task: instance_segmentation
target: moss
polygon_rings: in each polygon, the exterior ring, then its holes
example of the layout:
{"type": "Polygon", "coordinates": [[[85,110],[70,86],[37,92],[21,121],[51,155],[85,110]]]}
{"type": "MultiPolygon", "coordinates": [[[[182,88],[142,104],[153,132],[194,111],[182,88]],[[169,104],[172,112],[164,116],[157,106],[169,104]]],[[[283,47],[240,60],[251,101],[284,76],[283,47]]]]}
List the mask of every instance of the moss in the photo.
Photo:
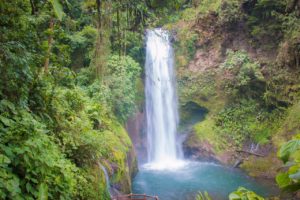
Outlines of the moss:
{"type": "Polygon", "coordinates": [[[205,0],[201,1],[201,2],[199,6],[199,9],[200,13],[217,12],[220,10],[222,2],[222,0],[205,0]]]}
{"type": "Polygon", "coordinates": [[[102,138],[103,142],[102,149],[106,149],[106,153],[104,157],[108,164],[108,169],[110,169],[110,174],[112,174],[111,179],[112,184],[117,185],[120,190],[125,193],[129,193],[131,190],[131,172],[129,167],[134,167],[134,165],[128,165],[128,159],[127,155],[132,151],[132,144],[127,132],[126,131],[123,126],[116,121],[110,121],[110,131],[104,131],[102,134],[102,138]]]}
{"type": "Polygon", "coordinates": [[[192,102],[188,102],[180,107],[180,129],[185,130],[189,127],[200,121],[204,118],[207,113],[207,110],[194,102],[190,101],[192,102]]]}
{"type": "Polygon", "coordinates": [[[93,165],[93,166],[86,168],[80,169],[77,173],[81,175],[79,176],[80,175],[77,176],[80,188],[79,192],[78,190],[79,195],[77,195],[88,199],[96,199],[100,197],[104,200],[109,200],[110,198],[109,192],[107,190],[105,174],[99,166],[100,165],[93,165]],[[87,177],[84,179],[80,178],[82,177],[87,177]]]}
{"type": "Polygon", "coordinates": [[[277,157],[275,152],[272,153],[266,157],[259,157],[251,156],[246,159],[241,166],[241,168],[245,170],[249,175],[255,177],[259,177],[272,178],[276,176],[278,168],[281,166],[281,162],[280,161],[277,157]]]}
{"type": "Polygon", "coordinates": [[[195,9],[194,7],[192,8],[188,8],[183,10],[180,14],[180,19],[184,21],[191,21],[196,19],[198,13],[198,9],[195,9]]]}
{"type": "Polygon", "coordinates": [[[196,51],[195,44],[197,40],[197,35],[193,30],[192,32],[190,28],[188,25],[184,25],[181,29],[177,29],[177,33],[176,37],[177,37],[174,47],[175,47],[175,53],[176,57],[175,58],[177,62],[177,67],[183,67],[187,65],[192,59],[196,51]]]}
{"type": "Polygon", "coordinates": [[[289,113],[285,121],[287,131],[292,131],[296,129],[300,129],[300,123],[299,125],[300,119],[300,102],[297,103],[289,109],[289,113]]]}
{"type": "Polygon", "coordinates": [[[124,149],[124,152],[127,152],[131,146],[132,144],[129,136],[127,132],[123,126],[118,122],[117,121],[113,121],[112,124],[112,130],[117,137],[118,135],[118,138],[122,141],[124,149]]]}
{"type": "Polygon", "coordinates": [[[107,167],[112,175],[111,177],[111,181],[113,184],[120,185],[119,189],[124,192],[130,192],[131,184],[130,174],[129,167],[127,164],[127,153],[131,150],[132,146],[131,147],[131,142],[125,130],[121,125],[115,124],[114,128],[114,132],[106,131],[102,133],[102,141],[103,139],[102,149],[105,149],[104,157],[107,162],[109,167],[107,167]]]}
{"type": "MultiPolygon", "coordinates": [[[[300,131],[300,124],[299,126],[300,118],[300,102],[296,103],[287,110],[282,110],[279,117],[269,121],[269,123],[264,122],[260,125],[266,129],[271,133],[271,140],[277,149],[284,143],[293,137],[297,133],[300,131]]],[[[271,152],[267,157],[260,158],[254,157],[250,157],[245,161],[241,167],[247,171],[251,176],[262,177],[275,177],[278,169],[282,166],[282,162],[278,159],[275,152],[271,152]]]]}
{"type": "Polygon", "coordinates": [[[180,72],[179,79],[179,98],[182,105],[184,105],[188,102],[193,102],[199,106],[205,109],[208,115],[213,116],[222,110],[226,104],[226,96],[218,89],[217,82],[215,75],[211,72],[193,73],[180,72]]]}
{"type": "Polygon", "coordinates": [[[193,58],[196,51],[196,49],[195,45],[198,38],[198,34],[192,29],[192,26],[197,15],[197,9],[193,8],[188,8],[179,13],[180,18],[179,16],[178,20],[173,21],[170,23],[164,25],[164,29],[165,28],[173,32],[175,31],[176,33],[174,36],[175,40],[174,47],[176,63],[176,66],[179,68],[186,66],[193,58]]]}
{"type": "Polygon", "coordinates": [[[144,85],[143,80],[142,78],[138,78],[136,81],[137,94],[136,97],[136,104],[138,108],[142,108],[143,107],[144,99],[145,101],[144,85]]]}
{"type": "Polygon", "coordinates": [[[224,142],[218,134],[219,133],[218,129],[215,124],[215,122],[213,118],[209,116],[202,121],[198,123],[194,126],[194,130],[199,140],[202,142],[206,141],[210,143],[213,147],[215,151],[216,154],[221,153],[224,148],[223,149],[224,142]]]}
{"type": "Polygon", "coordinates": [[[300,132],[300,101],[299,101],[289,108],[286,112],[286,116],[281,124],[280,128],[278,130],[275,135],[272,139],[273,143],[277,146],[275,147],[280,147],[281,145],[287,141],[292,138],[292,136],[299,132],[300,132]]]}

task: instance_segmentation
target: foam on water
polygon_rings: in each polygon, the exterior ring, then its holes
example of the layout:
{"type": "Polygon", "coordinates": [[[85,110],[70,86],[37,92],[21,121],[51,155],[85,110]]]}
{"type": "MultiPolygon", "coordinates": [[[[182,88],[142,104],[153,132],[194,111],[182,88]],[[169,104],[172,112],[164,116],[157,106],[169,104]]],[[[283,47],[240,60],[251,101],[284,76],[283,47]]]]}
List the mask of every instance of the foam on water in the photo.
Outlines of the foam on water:
{"type": "Polygon", "coordinates": [[[147,170],[166,170],[171,171],[183,169],[184,167],[188,166],[189,162],[182,160],[177,159],[175,160],[168,160],[157,162],[153,162],[147,163],[144,165],[142,167],[147,170]]]}

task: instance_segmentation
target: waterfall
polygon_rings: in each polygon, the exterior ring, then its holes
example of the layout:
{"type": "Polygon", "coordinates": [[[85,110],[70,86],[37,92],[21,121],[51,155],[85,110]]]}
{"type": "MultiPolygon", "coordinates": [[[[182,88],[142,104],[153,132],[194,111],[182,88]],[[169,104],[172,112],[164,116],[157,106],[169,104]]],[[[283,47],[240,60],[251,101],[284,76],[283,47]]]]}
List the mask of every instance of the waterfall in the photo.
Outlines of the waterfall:
{"type": "Polygon", "coordinates": [[[250,150],[250,152],[257,152],[259,148],[259,143],[256,144],[256,145],[253,143],[251,143],[250,150]]]}
{"type": "Polygon", "coordinates": [[[110,196],[111,197],[112,197],[110,183],[109,177],[107,171],[103,165],[99,163],[99,165],[103,172],[105,176],[105,180],[106,188],[107,191],[110,196]]]}
{"type": "Polygon", "coordinates": [[[160,29],[154,29],[147,32],[146,62],[145,66],[146,72],[146,81],[145,92],[146,100],[147,136],[148,164],[161,168],[170,168],[179,163],[182,154],[181,145],[176,142],[177,129],[178,121],[179,121],[178,112],[176,88],[176,81],[174,71],[174,57],[169,35],[167,31],[160,29]]]}

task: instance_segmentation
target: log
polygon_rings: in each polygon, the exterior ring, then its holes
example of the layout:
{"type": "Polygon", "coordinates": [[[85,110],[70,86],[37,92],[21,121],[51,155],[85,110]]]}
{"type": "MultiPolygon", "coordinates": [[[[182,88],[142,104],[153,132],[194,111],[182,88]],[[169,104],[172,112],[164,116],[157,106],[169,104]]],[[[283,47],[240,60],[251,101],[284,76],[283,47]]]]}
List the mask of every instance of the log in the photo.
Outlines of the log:
{"type": "Polygon", "coordinates": [[[243,159],[238,159],[233,166],[233,168],[237,168],[243,163],[243,159]]]}
{"type": "Polygon", "coordinates": [[[265,157],[265,155],[257,153],[251,152],[252,151],[240,150],[236,150],[236,152],[243,153],[245,153],[253,155],[260,157],[265,157]]]}

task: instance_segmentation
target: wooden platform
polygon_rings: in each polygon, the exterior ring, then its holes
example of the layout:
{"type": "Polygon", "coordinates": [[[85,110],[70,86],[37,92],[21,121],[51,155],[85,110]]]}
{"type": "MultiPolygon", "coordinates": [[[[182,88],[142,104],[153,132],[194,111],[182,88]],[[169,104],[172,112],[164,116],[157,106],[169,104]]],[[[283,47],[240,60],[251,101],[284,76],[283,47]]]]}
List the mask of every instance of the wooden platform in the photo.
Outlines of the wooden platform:
{"type": "Polygon", "coordinates": [[[158,200],[160,199],[156,196],[151,196],[144,194],[129,194],[127,195],[121,195],[113,197],[112,200],[158,200]]]}

